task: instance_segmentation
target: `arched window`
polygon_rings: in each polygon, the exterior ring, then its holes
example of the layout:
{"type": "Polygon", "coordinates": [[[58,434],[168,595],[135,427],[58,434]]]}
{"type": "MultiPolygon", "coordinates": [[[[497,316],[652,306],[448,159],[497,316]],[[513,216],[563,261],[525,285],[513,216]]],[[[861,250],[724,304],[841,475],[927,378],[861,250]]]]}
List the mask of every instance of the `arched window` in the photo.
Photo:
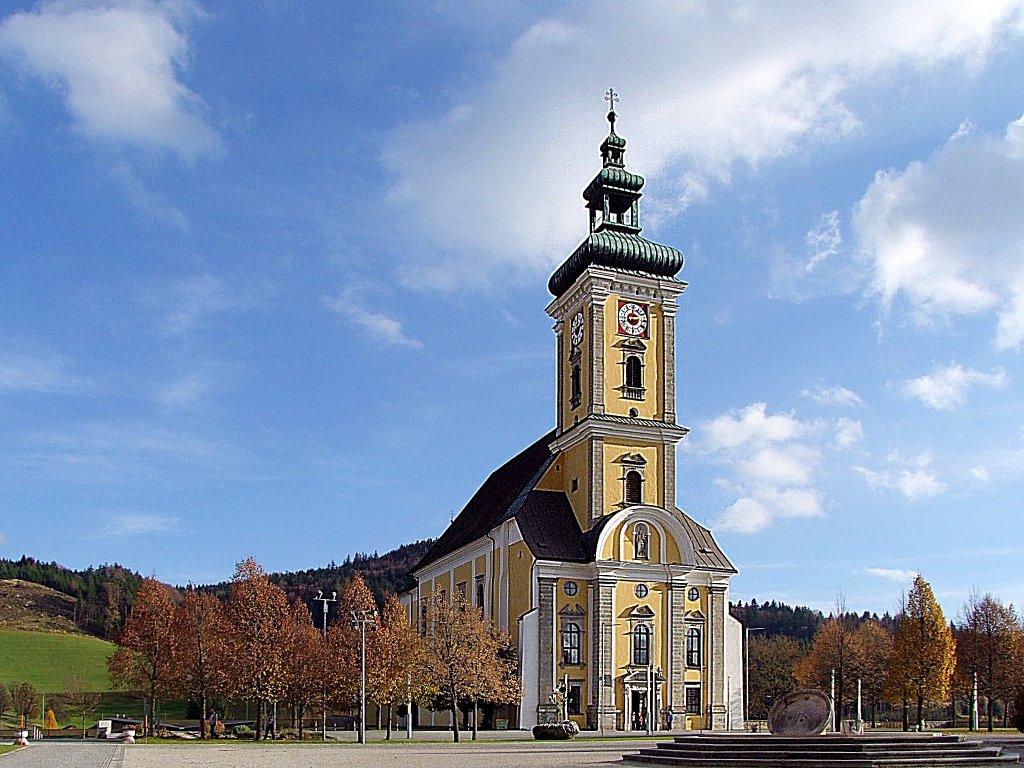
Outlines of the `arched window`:
{"type": "Polygon", "coordinates": [[[642,477],[639,471],[631,470],[626,474],[625,481],[625,503],[628,505],[641,503],[642,499],[642,477]]]}
{"type": "Polygon", "coordinates": [[[649,627],[643,624],[638,624],[633,630],[632,664],[640,666],[647,666],[650,662],[650,631],[649,627]]]}
{"type": "Polygon", "coordinates": [[[571,407],[574,408],[580,404],[582,391],[581,386],[581,367],[576,363],[572,368],[571,377],[571,407]]]}
{"type": "Polygon", "coordinates": [[[649,528],[646,523],[640,522],[635,525],[633,537],[634,541],[634,557],[638,560],[645,560],[649,559],[649,528]]]}
{"type": "Polygon", "coordinates": [[[639,388],[643,387],[642,378],[642,366],[639,356],[632,355],[626,358],[625,371],[625,385],[629,388],[639,388]]]}
{"type": "Polygon", "coordinates": [[[691,627],[686,630],[686,662],[688,667],[697,668],[701,667],[701,630],[697,627],[691,627]]]}
{"type": "Polygon", "coordinates": [[[484,608],[484,584],[482,579],[478,579],[476,585],[476,605],[482,612],[484,608]]]}
{"type": "Polygon", "coordinates": [[[582,661],[581,656],[581,640],[582,634],[580,626],[574,622],[568,621],[563,623],[562,630],[562,663],[568,665],[580,665],[582,661]]]}

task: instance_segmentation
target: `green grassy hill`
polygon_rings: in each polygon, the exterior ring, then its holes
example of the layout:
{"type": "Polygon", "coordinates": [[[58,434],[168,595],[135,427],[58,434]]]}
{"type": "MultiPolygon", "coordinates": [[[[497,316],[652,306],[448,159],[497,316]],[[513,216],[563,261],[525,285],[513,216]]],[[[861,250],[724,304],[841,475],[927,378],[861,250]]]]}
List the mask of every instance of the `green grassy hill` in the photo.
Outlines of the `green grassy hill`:
{"type": "Polygon", "coordinates": [[[0,683],[6,684],[17,681],[28,681],[40,691],[54,693],[63,692],[72,676],[81,679],[86,690],[95,691],[109,691],[110,686],[105,659],[114,652],[115,645],[92,636],[0,629],[0,683]]]}

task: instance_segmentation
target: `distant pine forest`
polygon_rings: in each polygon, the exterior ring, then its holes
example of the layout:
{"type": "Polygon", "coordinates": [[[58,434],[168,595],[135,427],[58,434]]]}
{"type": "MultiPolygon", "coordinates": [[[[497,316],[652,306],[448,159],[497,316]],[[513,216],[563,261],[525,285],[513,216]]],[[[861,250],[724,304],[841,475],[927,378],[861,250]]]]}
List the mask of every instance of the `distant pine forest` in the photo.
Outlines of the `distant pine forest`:
{"type": "MultiPolygon", "coordinates": [[[[74,601],[63,608],[63,618],[69,619],[84,633],[112,641],[118,637],[131,610],[135,593],[142,579],[140,574],[118,564],[106,565],[79,570],[68,569],[54,562],[46,563],[24,555],[18,560],[0,559],[0,579],[18,579],[43,585],[69,596],[74,601]]],[[[283,589],[290,599],[303,601],[319,621],[319,605],[313,602],[318,589],[329,595],[333,591],[341,592],[343,584],[356,572],[360,573],[380,603],[386,593],[404,591],[409,585],[409,572],[434,542],[428,539],[404,545],[384,554],[357,553],[348,557],[340,564],[333,562],[321,568],[271,574],[271,580],[283,589]]],[[[818,610],[771,601],[753,601],[731,603],[730,612],[747,627],[762,629],[765,637],[781,636],[791,638],[806,648],[828,617],[818,610]]],[[[843,613],[856,624],[869,619],[876,619],[890,630],[895,623],[890,615],[843,613]]],[[[221,597],[226,597],[230,582],[197,586],[221,597]]]]}

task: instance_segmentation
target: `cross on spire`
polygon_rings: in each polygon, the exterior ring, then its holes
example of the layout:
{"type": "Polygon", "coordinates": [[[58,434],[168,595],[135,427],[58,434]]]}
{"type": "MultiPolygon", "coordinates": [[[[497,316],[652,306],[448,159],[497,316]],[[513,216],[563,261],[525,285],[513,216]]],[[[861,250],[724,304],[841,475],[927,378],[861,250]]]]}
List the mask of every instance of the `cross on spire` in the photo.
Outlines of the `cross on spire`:
{"type": "Polygon", "coordinates": [[[604,97],[604,98],[609,104],[609,111],[607,116],[611,126],[611,132],[614,133],[614,126],[616,117],[615,108],[615,103],[619,101],[619,97],[616,93],[613,88],[609,88],[604,97]]]}

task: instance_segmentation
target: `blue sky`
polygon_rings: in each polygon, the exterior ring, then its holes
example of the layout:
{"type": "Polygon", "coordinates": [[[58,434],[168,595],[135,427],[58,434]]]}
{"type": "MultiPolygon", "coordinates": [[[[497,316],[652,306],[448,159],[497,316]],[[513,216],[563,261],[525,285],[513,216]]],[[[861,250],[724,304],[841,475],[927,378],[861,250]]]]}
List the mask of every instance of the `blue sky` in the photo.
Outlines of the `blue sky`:
{"type": "Polygon", "coordinates": [[[692,431],[679,453],[679,505],[712,530],[739,568],[732,597],[782,600],[827,609],[841,596],[852,610],[894,611],[914,572],[922,572],[951,616],[974,588],[1022,604],[1020,497],[1024,496],[1024,6],[1021,2],[769,3],[360,3],[7,0],[0,21],[0,557],[28,554],[77,568],[114,560],[171,582],[221,580],[249,553],[273,570],[305,568],[439,534],[491,470],[550,428],[554,412],[554,337],[545,311],[547,277],[586,233],[581,191],[598,167],[608,86],[620,92],[618,131],[628,139],[627,166],[649,179],[641,207],[646,236],[680,248],[687,258],[678,350],[678,412],[692,431]]]}

